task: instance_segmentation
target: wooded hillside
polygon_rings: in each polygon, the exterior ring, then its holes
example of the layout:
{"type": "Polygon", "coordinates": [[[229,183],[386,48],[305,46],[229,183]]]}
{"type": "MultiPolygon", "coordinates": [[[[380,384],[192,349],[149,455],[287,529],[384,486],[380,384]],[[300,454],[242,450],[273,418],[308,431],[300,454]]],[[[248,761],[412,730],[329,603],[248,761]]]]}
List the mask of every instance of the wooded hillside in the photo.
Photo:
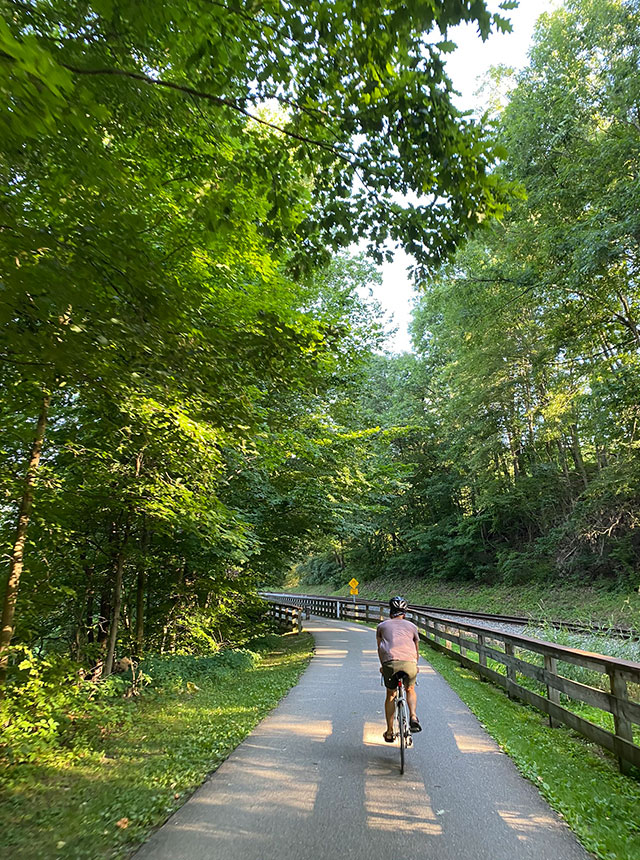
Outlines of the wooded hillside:
{"type": "Polygon", "coordinates": [[[518,584],[533,580],[623,583],[637,590],[640,556],[639,317],[640,7],[637,2],[571,0],[559,11],[540,19],[529,66],[516,76],[507,68],[495,68],[492,78],[496,134],[506,153],[498,172],[525,192],[504,220],[487,222],[455,257],[424,280],[413,318],[414,355],[373,358],[366,382],[356,391],[347,426],[380,427],[358,458],[361,481],[330,544],[299,568],[308,583],[330,580],[343,584],[345,563],[361,578],[384,572],[518,584]]]}

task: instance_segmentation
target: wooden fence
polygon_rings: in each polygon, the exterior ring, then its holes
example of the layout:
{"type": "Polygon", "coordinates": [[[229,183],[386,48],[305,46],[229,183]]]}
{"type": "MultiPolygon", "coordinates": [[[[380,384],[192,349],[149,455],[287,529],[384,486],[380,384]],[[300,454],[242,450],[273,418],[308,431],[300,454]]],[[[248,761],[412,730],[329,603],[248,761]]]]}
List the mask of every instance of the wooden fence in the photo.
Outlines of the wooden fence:
{"type": "Polygon", "coordinates": [[[288,601],[276,602],[269,598],[269,607],[268,614],[274,618],[280,627],[298,633],[302,632],[302,624],[303,608],[288,601]]]}
{"type": "MultiPolygon", "coordinates": [[[[502,686],[510,697],[530,704],[548,715],[551,726],[566,725],[617,756],[622,772],[629,772],[632,765],[640,769],[640,747],[637,742],[640,732],[635,726],[640,726],[640,664],[567,647],[521,635],[507,633],[495,628],[476,625],[434,615],[412,606],[406,616],[418,626],[422,637],[431,647],[452,657],[481,677],[502,686]],[[562,705],[575,702],[583,703],[610,715],[612,732],[562,705]],[[572,666],[598,673],[602,680],[602,689],[568,677],[572,666]]],[[[301,607],[305,612],[332,618],[371,622],[378,622],[388,615],[387,603],[359,598],[334,598],[299,595],[265,595],[265,599],[294,608],[301,607]]]]}

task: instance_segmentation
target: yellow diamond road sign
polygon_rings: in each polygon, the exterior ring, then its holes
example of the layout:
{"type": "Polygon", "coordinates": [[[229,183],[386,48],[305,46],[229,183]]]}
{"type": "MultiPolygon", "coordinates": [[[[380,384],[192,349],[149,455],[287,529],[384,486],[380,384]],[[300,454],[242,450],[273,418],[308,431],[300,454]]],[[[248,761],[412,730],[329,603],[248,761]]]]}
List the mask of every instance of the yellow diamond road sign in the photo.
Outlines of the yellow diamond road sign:
{"type": "Polygon", "coordinates": [[[352,578],[349,583],[350,587],[354,589],[359,585],[359,582],[354,578],[352,578]]]}

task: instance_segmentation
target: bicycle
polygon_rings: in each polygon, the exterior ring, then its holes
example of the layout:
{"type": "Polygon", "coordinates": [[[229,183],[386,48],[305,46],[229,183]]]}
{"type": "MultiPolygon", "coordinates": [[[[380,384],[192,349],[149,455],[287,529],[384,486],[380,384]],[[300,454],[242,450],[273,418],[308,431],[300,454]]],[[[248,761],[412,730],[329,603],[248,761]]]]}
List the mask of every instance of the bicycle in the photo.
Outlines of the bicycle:
{"type": "Polygon", "coordinates": [[[400,770],[401,776],[404,772],[405,762],[405,750],[413,745],[413,739],[410,728],[410,718],[404,682],[408,676],[403,672],[397,672],[393,677],[397,684],[397,688],[395,706],[394,729],[394,734],[399,737],[400,745],[400,770]]]}

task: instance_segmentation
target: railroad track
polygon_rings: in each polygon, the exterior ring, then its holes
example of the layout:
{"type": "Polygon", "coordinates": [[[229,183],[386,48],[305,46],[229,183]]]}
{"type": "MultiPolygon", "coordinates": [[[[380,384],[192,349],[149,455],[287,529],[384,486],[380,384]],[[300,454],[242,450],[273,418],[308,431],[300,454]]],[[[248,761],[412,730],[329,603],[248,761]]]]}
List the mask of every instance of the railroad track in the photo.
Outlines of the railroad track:
{"type": "MultiPolygon", "coordinates": [[[[610,627],[595,623],[584,623],[559,620],[548,621],[529,617],[492,614],[467,610],[446,608],[427,605],[409,604],[409,609],[447,617],[482,622],[488,625],[512,625],[518,627],[526,627],[530,625],[551,626],[557,628],[585,634],[597,633],[624,638],[640,639],[640,633],[630,628],[619,626],[610,627]]],[[[339,600],[343,602],[352,602],[348,597],[329,597],[325,595],[299,594],[272,592],[263,592],[267,595],[294,601],[302,601],[306,598],[320,600],[339,600]]],[[[387,602],[360,598],[356,602],[365,602],[370,605],[387,606],[387,602]]]]}
{"type": "Polygon", "coordinates": [[[524,627],[531,625],[547,626],[582,633],[604,633],[622,638],[638,638],[639,634],[630,628],[619,626],[610,627],[595,623],[584,623],[561,620],[545,620],[521,616],[512,616],[475,612],[464,610],[449,609],[412,605],[414,609],[454,618],[468,618],[489,623],[504,624],[511,624],[515,626],[524,627]]]}

